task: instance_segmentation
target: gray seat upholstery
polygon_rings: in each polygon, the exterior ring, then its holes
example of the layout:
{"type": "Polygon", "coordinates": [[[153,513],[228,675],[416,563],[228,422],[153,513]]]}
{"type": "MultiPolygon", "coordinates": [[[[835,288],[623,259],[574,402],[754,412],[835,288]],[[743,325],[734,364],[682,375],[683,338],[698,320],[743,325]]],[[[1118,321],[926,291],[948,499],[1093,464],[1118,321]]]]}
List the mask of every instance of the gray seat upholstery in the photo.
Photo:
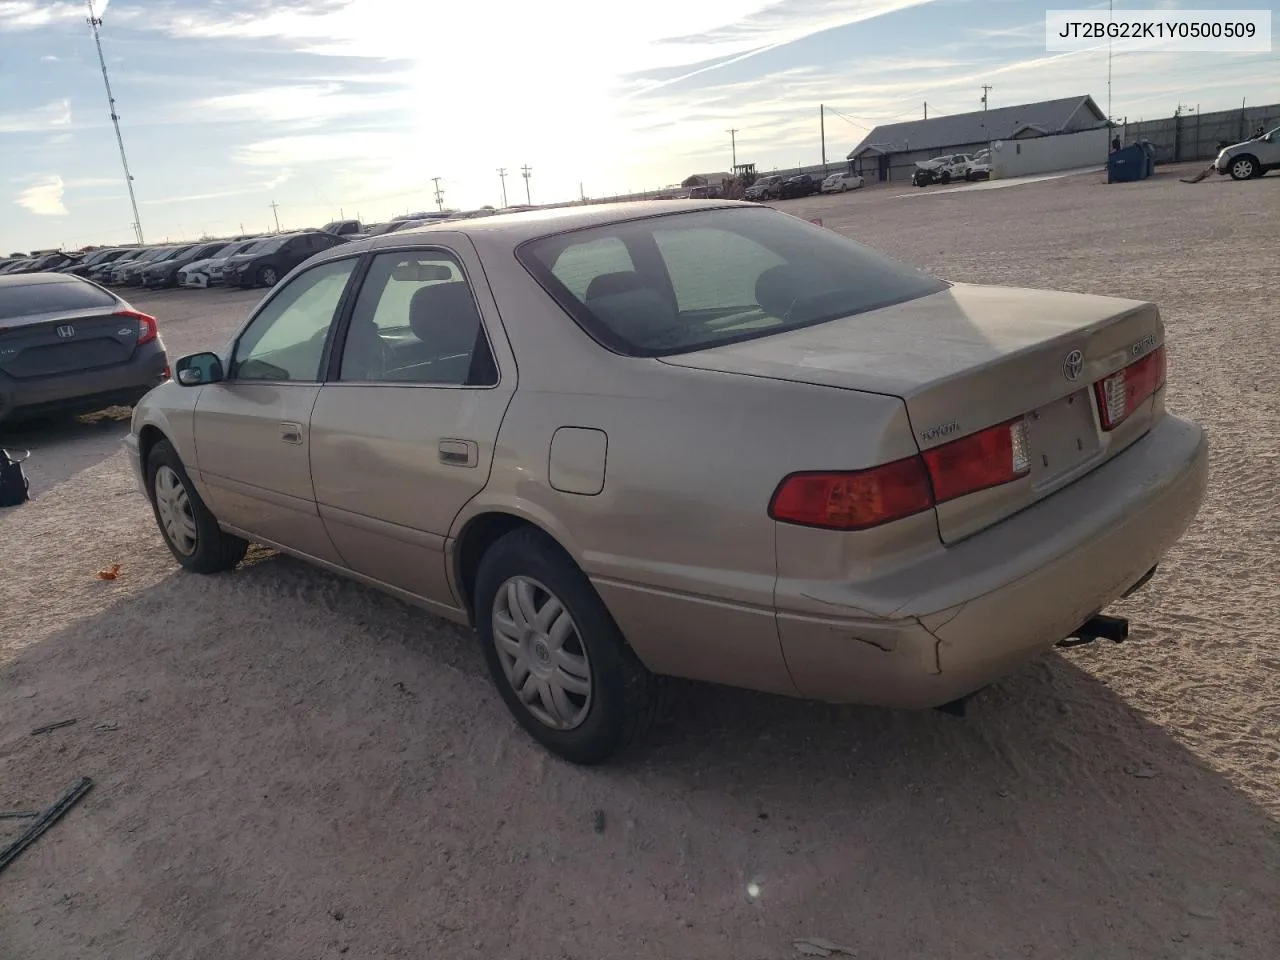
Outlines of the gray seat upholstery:
{"type": "Polygon", "coordinates": [[[464,280],[425,285],[413,294],[409,308],[409,322],[414,335],[425,345],[433,371],[431,379],[437,382],[468,383],[472,381],[471,372],[473,354],[483,337],[481,319],[469,286],[464,280]]]}

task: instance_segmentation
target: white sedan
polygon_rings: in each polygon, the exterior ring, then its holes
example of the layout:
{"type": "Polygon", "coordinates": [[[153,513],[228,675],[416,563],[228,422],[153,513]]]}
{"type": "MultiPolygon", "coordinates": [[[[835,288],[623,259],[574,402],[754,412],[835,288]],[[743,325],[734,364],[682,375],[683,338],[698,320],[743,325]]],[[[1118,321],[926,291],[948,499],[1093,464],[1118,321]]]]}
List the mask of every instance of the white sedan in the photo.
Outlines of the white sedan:
{"type": "Polygon", "coordinates": [[[826,178],[821,185],[821,192],[825,194],[834,193],[841,193],[851,190],[862,188],[865,184],[862,176],[849,173],[836,173],[826,178]]]}

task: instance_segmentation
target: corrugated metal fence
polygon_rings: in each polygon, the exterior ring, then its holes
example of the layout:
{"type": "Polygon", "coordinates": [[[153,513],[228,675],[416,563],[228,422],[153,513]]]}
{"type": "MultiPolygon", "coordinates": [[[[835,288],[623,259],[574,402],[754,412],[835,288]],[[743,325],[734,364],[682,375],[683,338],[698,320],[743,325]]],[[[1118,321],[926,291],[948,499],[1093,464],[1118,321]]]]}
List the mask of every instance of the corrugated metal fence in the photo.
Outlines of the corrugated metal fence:
{"type": "Polygon", "coordinates": [[[1127,123],[1120,128],[1120,135],[1126,145],[1148,139],[1156,149],[1156,163],[1164,163],[1211,159],[1217,155],[1219,142],[1236,143],[1250,138],[1258,127],[1269,130],[1280,126],[1280,105],[1275,104],[1204,114],[1190,112],[1159,120],[1127,123]]]}

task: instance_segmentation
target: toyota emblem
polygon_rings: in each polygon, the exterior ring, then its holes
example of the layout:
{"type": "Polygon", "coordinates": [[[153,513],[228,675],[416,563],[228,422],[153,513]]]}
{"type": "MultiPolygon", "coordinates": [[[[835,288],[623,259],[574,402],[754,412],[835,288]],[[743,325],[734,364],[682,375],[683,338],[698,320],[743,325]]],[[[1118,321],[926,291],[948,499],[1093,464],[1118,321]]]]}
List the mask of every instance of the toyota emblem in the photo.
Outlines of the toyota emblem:
{"type": "Polygon", "coordinates": [[[1078,380],[1083,370],[1083,355],[1081,351],[1077,349],[1072,351],[1068,354],[1063,362],[1063,374],[1067,380],[1073,382],[1078,380]]]}

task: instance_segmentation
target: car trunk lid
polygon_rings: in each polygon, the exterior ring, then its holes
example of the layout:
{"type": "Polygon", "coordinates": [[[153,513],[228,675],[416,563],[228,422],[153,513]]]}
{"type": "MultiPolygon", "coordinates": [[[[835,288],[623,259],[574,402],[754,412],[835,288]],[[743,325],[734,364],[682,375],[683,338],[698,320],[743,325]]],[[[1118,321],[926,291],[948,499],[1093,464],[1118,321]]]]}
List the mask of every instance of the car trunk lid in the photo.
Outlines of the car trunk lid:
{"type": "Polygon", "coordinates": [[[1037,501],[1105,462],[1150,428],[1156,400],[1150,398],[1113,430],[1103,430],[1093,385],[1163,345],[1163,326],[1154,304],[1077,294],[955,284],[939,293],[875,311],[754,340],[663,358],[664,362],[681,366],[808,383],[895,396],[904,401],[919,450],[925,452],[1006,422],[1022,422],[1029,470],[1016,480],[940,503],[936,508],[940,536],[945,543],[960,540],[1037,501]]]}
{"type": "Polygon", "coordinates": [[[134,354],[140,334],[140,321],[136,316],[125,313],[109,313],[99,307],[77,311],[63,311],[0,321],[0,371],[19,379],[69,373],[105,367],[125,362],[134,354]]]}

